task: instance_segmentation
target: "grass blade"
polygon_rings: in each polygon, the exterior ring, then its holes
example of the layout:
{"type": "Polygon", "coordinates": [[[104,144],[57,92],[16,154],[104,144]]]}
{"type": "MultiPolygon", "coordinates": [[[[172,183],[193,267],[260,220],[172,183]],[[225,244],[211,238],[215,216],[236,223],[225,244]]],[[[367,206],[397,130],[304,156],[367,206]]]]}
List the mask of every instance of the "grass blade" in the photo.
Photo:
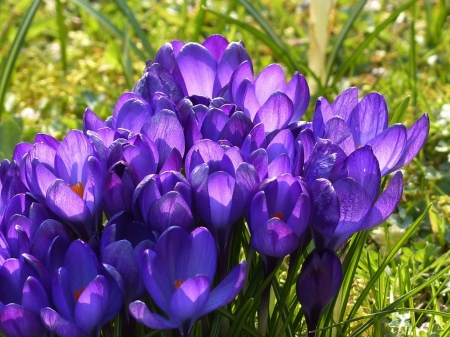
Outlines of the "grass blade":
{"type": "MultiPolygon", "coordinates": [[[[106,17],[101,13],[95,9],[92,5],[84,0],[70,0],[75,4],[85,10],[88,14],[92,16],[101,24],[111,33],[117,37],[124,43],[126,38],[124,33],[119,29],[106,17]]],[[[137,48],[135,44],[131,44],[131,47],[136,54],[145,62],[148,58],[141,50],[137,48]]]]}
{"type": "Polygon", "coordinates": [[[28,30],[32,22],[36,12],[42,0],[34,0],[25,15],[21,22],[11,47],[5,60],[2,64],[2,71],[0,77],[0,119],[2,113],[4,110],[4,101],[9,83],[14,67],[18,55],[28,30]]]}
{"type": "Polygon", "coordinates": [[[330,54],[327,62],[325,71],[326,77],[325,85],[328,83],[331,73],[332,68],[334,64],[336,57],[349,31],[359,14],[362,10],[366,4],[367,0],[360,0],[353,8],[350,14],[348,19],[343,27],[340,32],[336,40],[333,44],[333,48],[330,54]]]}
{"type": "Polygon", "coordinates": [[[64,73],[67,73],[67,36],[66,27],[64,21],[63,9],[62,7],[61,0],[56,0],[56,10],[57,22],[61,47],[61,59],[64,73]]]}
{"type": "Polygon", "coordinates": [[[393,11],[391,15],[384,21],[379,25],[376,28],[372,33],[365,38],[365,39],[344,63],[340,66],[339,70],[335,76],[333,80],[333,87],[339,81],[347,70],[354,62],[356,58],[360,56],[364,49],[391,23],[395,21],[400,14],[401,13],[413,5],[417,0],[410,0],[400,6],[397,10],[393,11]]]}
{"type": "Polygon", "coordinates": [[[410,96],[407,96],[400,104],[397,108],[395,112],[393,117],[391,118],[390,123],[391,125],[396,123],[400,123],[404,122],[405,117],[410,100],[410,96]]]}
{"type": "Polygon", "coordinates": [[[127,17],[128,21],[132,26],[134,31],[141,41],[147,55],[147,58],[154,58],[155,52],[151,46],[149,42],[148,37],[144,31],[141,27],[133,12],[126,2],[125,0],[115,0],[116,3],[121,12],[127,17]]]}

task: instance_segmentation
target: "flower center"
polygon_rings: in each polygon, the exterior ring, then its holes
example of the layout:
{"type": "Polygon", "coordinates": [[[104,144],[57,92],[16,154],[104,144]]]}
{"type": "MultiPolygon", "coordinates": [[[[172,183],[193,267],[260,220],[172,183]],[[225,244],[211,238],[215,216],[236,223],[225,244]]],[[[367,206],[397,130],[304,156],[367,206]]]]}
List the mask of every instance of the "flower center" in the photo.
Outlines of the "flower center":
{"type": "Polygon", "coordinates": [[[274,214],[269,217],[271,218],[275,218],[275,217],[281,220],[283,220],[283,213],[281,212],[274,214]]]}
{"type": "Polygon", "coordinates": [[[76,185],[71,186],[69,185],[72,190],[81,198],[83,198],[84,191],[84,187],[82,182],[79,181],[76,185]]]}
{"type": "Polygon", "coordinates": [[[184,282],[184,280],[178,279],[180,280],[176,280],[174,283],[176,289],[178,289],[184,282]]]}
{"type": "Polygon", "coordinates": [[[85,289],[85,287],[81,287],[81,291],[77,291],[76,289],[74,292],[74,296],[77,303],[79,299],[79,298],[85,289]]]}

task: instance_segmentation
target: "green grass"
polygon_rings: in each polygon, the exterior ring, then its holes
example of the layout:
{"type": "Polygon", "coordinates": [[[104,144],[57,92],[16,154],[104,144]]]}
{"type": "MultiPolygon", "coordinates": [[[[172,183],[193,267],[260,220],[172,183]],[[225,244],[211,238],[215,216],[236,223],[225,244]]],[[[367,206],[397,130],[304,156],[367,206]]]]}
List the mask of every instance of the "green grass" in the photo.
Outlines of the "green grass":
{"type": "MultiPolygon", "coordinates": [[[[243,40],[254,62],[256,73],[270,63],[279,62],[290,75],[296,70],[308,76],[310,83],[318,82],[307,117],[311,115],[316,97],[323,95],[333,100],[339,91],[354,85],[364,94],[376,90],[386,97],[392,123],[404,121],[409,124],[424,112],[428,112],[432,123],[429,139],[422,154],[405,169],[405,186],[404,197],[397,213],[374,233],[362,233],[355,236],[349,246],[348,258],[343,257],[346,274],[340,295],[325,314],[317,336],[450,336],[449,298],[450,234],[447,223],[450,216],[450,166],[448,154],[450,147],[450,114],[442,113],[444,104],[450,104],[450,39],[449,2],[444,0],[407,1],[401,2],[380,1],[381,10],[373,10],[365,3],[376,4],[376,1],[339,1],[330,15],[325,83],[320,83],[316,75],[310,72],[308,61],[308,8],[293,0],[174,1],[167,2],[130,0],[100,1],[74,0],[39,1],[23,0],[3,0],[0,4],[0,53],[2,57],[0,79],[0,155],[9,158],[18,140],[31,141],[38,132],[50,133],[60,138],[71,128],[81,128],[81,117],[87,105],[103,118],[110,115],[116,100],[122,92],[129,91],[142,72],[145,60],[153,58],[157,49],[164,43],[176,39],[201,42],[210,34],[219,33],[231,40],[243,40]]],[[[249,336],[259,336],[251,327],[264,285],[272,283],[276,308],[267,326],[271,336],[293,336],[307,329],[301,324],[303,315],[295,301],[295,271],[283,269],[263,282],[262,275],[253,275],[262,282],[249,288],[243,296],[246,302],[233,312],[223,309],[218,312],[230,320],[231,332],[240,331],[249,336]],[[278,282],[281,278],[285,283],[282,288],[278,282]]],[[[201,325],[196,325],[192,336],[200,335],[201,325]]],[[[212,328],[211,336],[218,336],[212,328]]]]}

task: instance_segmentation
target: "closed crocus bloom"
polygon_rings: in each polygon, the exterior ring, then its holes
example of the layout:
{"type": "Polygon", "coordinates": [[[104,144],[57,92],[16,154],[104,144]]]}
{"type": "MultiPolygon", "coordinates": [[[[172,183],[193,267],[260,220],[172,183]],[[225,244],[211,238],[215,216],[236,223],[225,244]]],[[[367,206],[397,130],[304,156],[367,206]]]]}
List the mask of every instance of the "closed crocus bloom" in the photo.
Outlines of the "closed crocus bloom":
{"type": "Polygon", "coordinates": [[[23,259],[8,258],[0,268],[0,330],[6,337],[46,337],[50,334],[40,320],[40,310],[45,307],[49,306],[49,276],[43,266],[32,257],[25,254],[23,259]]]}
{"type": "Polygon", "coordinates": [[[168,227],[177,225],[187,230],[192,230],[194,226],[194,218],[192,212],[192,193],[190,184],[181,173],[174,171],[167,171],[159,175],[149,175],[138,185],[133,195],[133,210],[136,218],[142,221],[152,229],[160,233],[164,232],[168,227]]]}
{"type": "Polygon", "coordinates": [[[93,147],[88,138],[79,131],[73,130],[68,133],[62,142],[55,145],[43,142],[35,143],[25,158],[26,172],[26,179],[31,192],[40,200],[44,202],[52,211],[72,228],[79,237],[88,240],[97,229],[101,211],[100,206],[102,199],[102,187],[105,173],[102,165],[95,155],[93,147]]]}
{"type": "Polygon", "coordinates": [[[199,227],[190,233],[179,227],[171,227],[163,233],[156,244],[155,248],[144,251],[142,258],[142,276],[146,289],[158,307],[165,313],[166,317],[151,312],[143,302],[139,301],[131,303],[129,307],[132,315],[137,321],[151,328],[158,329],[178,329],[182,336],[189,336],[190,331],[196,320],[206,314],[231,302],[241,290],[245,281],[246,265],[245,261],[236,267],[212,290],[212,284],[216,273],[217,255],[216,245],[213,238],[206,228],[199,227]]]}
{"type": "Polygon", "coordinates": [[[225,253],[233,226],[243,216],[245,208],[259,180],[255,168],[251,165],[243,161],[239,151],[236,147],[223,146],[210,140],[201,140],[196,143],[187,154],[185,162],[185,172],[192,187],[196,212],[202,221],[210,230],[216,240],[221,253],[225,253]]]}
{"type": "Polygon", "coordinates": [[[415,157],[422,147],[428,135],[429,129],[429,122],[428,115],[424,114],[408,129],[402,124],[394,124],[388,128],[388,110],[383,96],[378,93],[371,93],[367,95],[358,103],[358,88],[349,88],[341,93],[331,105],[324,97],[319,98],[316,104],[313,121],[313,129],[315,137],[329,139],[340,146],[347,155],[356,149],[368,144],[372,149],[380,164],[381,175],[384,176],[400,168],[408,163],[415,157]]]}
{"type": "MultiPolygon", "coordinates": [[[[339,259],[333,251],[326,249],[322,251],[313,250],[304,261],[296,286],[296,291],[297,297],[305,313],[308,331],[315,330],[322,314],[327,305],[330,303],[339,290],[342,280],[342,267],[339,259]]],[[[316,334],[309,331],[308,336],[312,337],[316,334]]]]}
{"type": "Polygon", "coordinates": [[[43,308],[40,312],[42,322],[51,332],[63,337],[82,336],[98,337],[102,327],[118,313],[122,305],[123,297],[123,282],[119,273],[112,267],[106,264],[100,265],[95,254],[89,246],[80,240],[76,240],[72,243],[67,251],[63,266],[57,270],[53,278],[52,287],[52,296],[56,311],[50,307],[43,308]]]}
{"type": "Polygon", "coordinates": [[[262,182],[251,202],[247,217],[248,222],[251,235],[250,243],[253,248],[261,254],[272,257],[283,257],[291,253],[299,247],[301,239],[307,228],[310,219],[311,207],[310,201],[305,183],[300,177],[295,177],[289,174],[284,174],[278,177],[269,179],[262,182]]]}

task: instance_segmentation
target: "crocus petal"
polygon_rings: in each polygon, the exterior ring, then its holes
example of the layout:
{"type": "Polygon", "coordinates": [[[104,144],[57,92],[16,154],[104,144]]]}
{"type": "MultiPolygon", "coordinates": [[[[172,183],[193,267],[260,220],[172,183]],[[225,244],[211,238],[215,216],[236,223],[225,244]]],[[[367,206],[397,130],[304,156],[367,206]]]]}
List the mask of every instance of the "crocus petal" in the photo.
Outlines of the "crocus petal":
{"type": "Polygon", "coordinates": [[[249,225],[251,231],[257,231],[259,227],[262,227],[270,218],[268,211],[267,204],[267,200],[264,191],[259,191],[253,198],[251,202],[249,214],[247,214],[247,218],[249,225]]]}
{"type": "Polygon", "coordinates": [[[208,190],[210,210],[210,215],[202,214],[204,219],[206,218],[211,226],[216,229],[230,225],[228,222],[232,208],[232,198],[235,185],[235,179],[227,173],[222,171],[219,171],[212,174],[208,177],[208,190]]]}
{"type": "Polygon", "coordinates": [[[266,150],[268,154],[269,158],[269,162],[271,162],[277,157],[282,154],[286,154],[290,158],[294,158],[294,139],[292,133],[288,130],[281,130],[270,142],[266,150]]]}
{"type": "Polygon", "coordinates": [[[358,89],[355,87],[351,87],[340,93],[332,104],[331,107],[334,115],[339,115],[346,123],[349,119],[350,115],[352,111],[358,103],[358,89]]]}
{"type": "Polygon", "coordinates": [[[106,125],[91,109],[87,108],[86,109],[83,116],[83,130],[85,134],[86,134],[88,130],[97,132],[100,129],[106,127],[106,125]]]}
{"type": "Polygon", "coordinates": [[[342,118],[338,116],[334,116],[327,122],[325,128],[325,132],[323,138],[331,140],[334,143],[338,145],[343,149],[346,154],[349,154],[355,150],[355,144],[353,139],[352,134],[350,129],[342,118]]]}
{"type": "Polygon", "coordinates": [[[291,119],[290,123],[299,121],[306,111],[308,107],[310,100],[310,93],[308,85],[304,76],[295,71],[294,75],[287,85],[284,91],[293,103],[294,107],[294,113],[291,119]]]}
{"type": "Polygon", "coordinates": [[[75,320],[78,326],[82,328],[83,330],[91,332],[98,326],[103,315],[104,315],[108,305],[109,290],[106,279],[103,275],[98,275],[92,282],[88,284],[79,297],[75,307],[75,320]]]}
{"type": "Polygon", "coordinates": [[[147,308],[146,304],[140,301],[135,301],[129,305],[129,309],[132,316],[140,323],[144,324],[144,325],[153,329],[162,329],[160,330],[169,329],[174,329],[178,327],[178,324],[166,319],[159,315],[151,312],[147,308]]]}
{"type": "Polygon", "coordinates": [[[261,254],[262,254],[274,257],[283,257],[297,249],[301,239],[295,234],[293,230],[277,217],[273,217],[261,227],[258,227],[251,235],[250,243],[253,248],[261,254]]]}
{"type": "Polygon", "coordinates": [[[395,124],[384,131],[367,143],[367,145],[371,146],[374,154],[377,158],[380,166],[381,175],[384,176],[395,166],[400,159],[405,148],[407,135],[405,126],[401,124],[395,124]]]}
{"type": "Polygon", "coordinates": [[[208,97],[212,97],[217,65],[216,61],[209,51],[204,47],[195,43],[189,43],[182,48],[176,59],[180,71],[185,85],[186,90],[185,95],[199,95],[208,97]]]}
{"type": "Polygon", "coordinates": [[[236,99],[239,94],[239,89],[241,85],[244,80],[248,80],[253,86],[253,68],[252,64],[250,60],[241,63],[231,76],[230,81],[230,88],[229,86],[230,95],[233,99],[233,103],[237,104],[239,106],[236,99]]]}
{"type": "Polygon", "coordinates": [[[340,218],[339,223],[335,230],[331,241],[328,247],[335,250],[353,234],[359,230],[361,224],[366,217],[372,206],[372,201],[363,188],[351,178],[345,178],[335,183],[334,186],[339,201],[340,213],[340,218]]]}
{"type": "Polygon", "coordinates": [[[49,306],[49,302],[47,294],[44,288],[40,282],[34,277],[30,276],[25,283],[23,289],[22,301],[22,305],[26,308],[32,311],[36,314],[39,315],[41,309],[45,307],[49,306]]]}
{"type": "Polygon", "coordinates": [[[147,218],[151,228],[161,233],[168,228],[172,226],[179,226],[187,230],[191,230],[193,226],[193,217],[190,209],[181,195],[178,192],[172,191],[166,194],[154,202],[150,208],[147,218]]]}
{"type": "Polygon", "coordinates": [[[115,129],[121,128],[126,129],[135,133],[139,133],[142,127],[145,123],[152,115],[152,110],[150,104],[141,97],[135,94],[127,93],[122,95],[118,102],[114,111],[115,125],[115,129]],[[116,107],[119,105],[120,103],[120,107],[116,107]]]}
{"type": "Polygon", "coordinates": [[[428,136],[430,126],[428,114],[423,114],[407,131],[407,139],[405,147],[402,156],[394,167],[384,174],[387,174],[396,170],[409,163],[417,154],[420,150],[424,144],[428,136]]]}
{"type": "Polygon", "coordinates": [[[339,222],[340,216],[340,211],[339,200],[331,182],[325,179],[319,179],[310,184],[314,212],[312,220],[312,235],[317,249],[322,249],[328,246],[335,229],[339,222]]]}
{"type": "Polygon", "coordinates": [[[219,141],[219,135],[225,125],[229,119],[227,115],[222,111],[218,109],[210,109],[207,114],[202,124],[201,131],[203,138],[212,139],[210,140],[219,141]]]}
{"type": "Polygon", "coordinates": [[[286,81],[285,77],[284,72],[281,67],[277,64],[271,64],[263,69],[256,78],[254,83],[256,96],[260,105],[264,104],[274,92],[278,91],[283,92],[286,86],[286,81]]]}
{"type": "Polygon", "coordinates": [[[277,129],[280,129],[286,126],[291,119],[293,114],[293,105],[290,99],[284,93],[280,92],[275,92],[268,98],[255,115],[254,124],[261,122],[264,124],[266,134],[267,134],[277,129]]]}
{"type": "Polygon", "coordinates": [[[69,321],[74,321],[74,304],[75,299],[74,294],[70,285],[70,277],[66,268],[62,266],[55,274],[52,285],[52,297],[56,308],[61,316],[65,319],[69,321]]]}
{"type": "Polygon", "coordinates": [[[245,138],[250,131],[252,129],[253,125],[251,121],[247,115],[240,111],[237,111],[231,116],[224,126],[218,137],[219,140],[227,140],[235,146],[241,146],[245,138]]]}
{"type": "Polygon", "coordinates": [[[388,115],[387,106],[383,96],[381,94],[373,92],[365,96],[357,105],[351,114],[348,123],[352,132],[356,147],[364,145],[388,127],[388,115]]]}
{"type": "Polygon", "coordinates": [[[287,173],[291,174],[293,170],[292,165],[291,159],[286,155],[282,154],[277,157],[268,165],[267,176],[268,178],[277,177],[283,174],[287,173]]]}
{"type": "Polygon", "coordinates": [[[221,88],[230,82],[231,77],[233,73],[242,62],[246,61],[251,62],[250,58],[247,52],[241,43],[231,42],[227,47],[222,56],[220,60],[216,59],[218,63],[217,75],[221,88]]]}
{"type": "Polygon", "coordinates": [[[68,242],[70,242],[70,236],[65,226],[56,220],[48,219],[43,222],[39,227],[36,233],[30,249],[30,253],[43,263],[45,263],[50,245],[54,238],[58,236],[62,238],[68,242]]]}
{"type": "Polygon", "coordinates": [[[219,308],[231,302],[238,294],[241,291],[245,281],[247,265],[245,260],[242,263],[234,267],[232,271],[212,290],[209,297],[207,302],[204,307],[203,307],[199,316],[202,316],[219,308]]]}
{"type": "Polygon", "coordinates": [[[389,215],[393,212],[397,205],[400,200],[403,190],[403,176],[400,171],[395,173],[390,183],[377,200],[373,206],[367,217],[358,230],[366,230],[374,227],[380,224],[387,219],[389,215]]]}
{"type": "Polygon", "coordinates": [[[185,321],[189,320],[192,327],[192,325],[196,319],[200,317],[200,314],[209,297],[210,292],[211,282],[207,276],[202,275],[198,275],[194,277],[184,281],[174,293],[170,302],[169,310],[169,314],[173,321],[181,325],[185,321]]]}
{"type": "Polygon", "coordinates": [[[217,34],[208,37],[202,44],[202,46],[206,48],[211,54],[218,63],[221,59],[229,43],[227,39],[221,35],[217,34]]]}
{"type": "Polygon", "coordinates": [[[47,333],[45,328],[42,324],[39,316],[30,310],[18,304],[12,303],[6,305],[0,313],[0,329],[5,336],[18,337],[38,337],[45,336],[47,333]]]}
{"type": "Polygon", "coordinates": [[[315,330],[319,321],[321,315],[326,307],[332,300],[339,290],[342,280],[342,267],[339,258],[331,251],[327,249],[320,253],[315,249],[304,261],[301,272],[297,281],[296,288],[297,296],[304,310],[309,331],[315,330]]]}
{"type": "Polygon", "coordinates": [[[92,146],[87,137],[82,132],[75,130],[73,130],[68,133],[59,146],[57,152],[55,159],[55,171],[58,177],[60,177],[72,186],[76,185],[80,182],[85,183],[87,178],[87,158],[94,154],[92,146]]]}
{"type": "Polygon", "coordinates": [[[42,321],[47,328],[52,332],[62,337],[90,337],[90,334],[83,330],[71,321],[67,320],[62,317],[55,311],[48,307],[42,309],[40,314],[42,321]]]}
{"type": "Polygon", "coordinates": [[[323,97],[319,97],[316,102],[313,119],[313,130],[315,138],[323,138],[325,131],[325,126],[328,121],[333,117],[333,111],[328,101],[323,97]]]}
{"type": "Polygon", "coordinates": [[[203,227],[199,227],[193,231],[185,241],[179,252],[176,275],[176,280],[185,280],[196,275],[202,274],[208,277],[211,283],[214,279],[217,263],[217,249],[213,237],[207,229],[203,227]]]}

